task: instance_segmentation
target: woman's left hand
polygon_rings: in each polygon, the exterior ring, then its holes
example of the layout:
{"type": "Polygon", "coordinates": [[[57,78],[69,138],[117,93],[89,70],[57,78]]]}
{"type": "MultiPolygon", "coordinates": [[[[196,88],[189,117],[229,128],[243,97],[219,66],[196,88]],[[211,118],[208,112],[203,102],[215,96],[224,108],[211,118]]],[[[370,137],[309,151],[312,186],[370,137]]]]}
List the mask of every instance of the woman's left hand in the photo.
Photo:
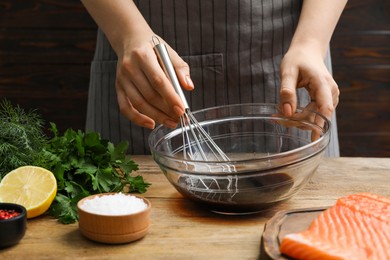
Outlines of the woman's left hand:
{"type": "Polygon", "coordinates": [[[292,116],[296,110],[297,104],[297,96],[296,92],[297,88],[306,88],[310,95],[311,101],[309,108],[318,112],[330,119],[339,101],[339,88],[324,63],[323,55],[313,47],[303,46],[290,48],[282,60],[280,70],[281,78],[280,99],[280,103],[283,114],[288,117],[292,116]]]}

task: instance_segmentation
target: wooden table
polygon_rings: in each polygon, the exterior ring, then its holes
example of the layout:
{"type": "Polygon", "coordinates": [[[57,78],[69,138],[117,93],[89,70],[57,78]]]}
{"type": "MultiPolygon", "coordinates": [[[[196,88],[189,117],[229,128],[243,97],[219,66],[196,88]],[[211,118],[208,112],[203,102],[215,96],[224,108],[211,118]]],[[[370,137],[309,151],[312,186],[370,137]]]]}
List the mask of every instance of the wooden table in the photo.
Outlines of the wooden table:
{"type": "Polygon", "coordinates": [[[141,167],[137,174],[142,174],[146,180],[153,184],[145,195],[152,203],[151,225],[150,232],[142,239],[132,243],[120,245],[106,245],[89,241],[79,233],[77,224],[65,225],[61,224],[49,216],[42,216],[29,220],[26,235],[18,245],[0,251],[0,256],[4,259],[155,259],[257,259],[261,256],[260,243],[264,224],[279,210],[326,206],[332,205],[338,197],[359,192],[371,192],[385,196],[390,197],[390,159],[368,158],[340,158],[334,159],[324,158],[313,179],[294,197],[288,201],[260,214],[245,216],[225,216],[214,214],[195,205],[181,196],[168,182],[150,156],[133,156],[134,161],[141,167]]]}

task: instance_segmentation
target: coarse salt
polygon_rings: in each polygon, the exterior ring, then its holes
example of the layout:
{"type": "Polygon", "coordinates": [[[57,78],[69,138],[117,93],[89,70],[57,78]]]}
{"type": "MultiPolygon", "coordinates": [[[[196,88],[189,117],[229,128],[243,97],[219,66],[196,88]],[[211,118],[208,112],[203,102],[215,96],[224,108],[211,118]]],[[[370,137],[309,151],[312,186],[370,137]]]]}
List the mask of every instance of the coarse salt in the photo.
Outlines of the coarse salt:
{"type": "Polygon", "coordinates": [[[94,198],[85,200],[81,205],[81,208],[86,211],[92,213],[104,215],[124,215],[136,213],[141,211],[147,208],[147,205],[144,200],[135,196],[130,195],[126,195],[122,193],[117,193],[115,194],[111,194],[99,196],[95,196],[94,198]]]}

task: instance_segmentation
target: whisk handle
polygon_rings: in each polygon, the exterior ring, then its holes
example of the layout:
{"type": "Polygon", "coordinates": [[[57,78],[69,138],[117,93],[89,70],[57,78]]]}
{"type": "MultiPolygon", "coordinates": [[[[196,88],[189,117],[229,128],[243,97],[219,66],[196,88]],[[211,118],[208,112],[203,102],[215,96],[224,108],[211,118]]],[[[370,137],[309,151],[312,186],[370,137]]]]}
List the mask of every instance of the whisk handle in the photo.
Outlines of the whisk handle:
{"type": "Polygon", "coordinates": [[[184,105],[185,109],[189,109],[189,105],[188,104],[185,96],[183,92],[175,71],[173,66],[165,44],[161,43],[158,40],[158,43],[154,46],[160,65],[163,69],[165,73],[170,80],[177,94],[178,94],[182,101],[184,105]]]}

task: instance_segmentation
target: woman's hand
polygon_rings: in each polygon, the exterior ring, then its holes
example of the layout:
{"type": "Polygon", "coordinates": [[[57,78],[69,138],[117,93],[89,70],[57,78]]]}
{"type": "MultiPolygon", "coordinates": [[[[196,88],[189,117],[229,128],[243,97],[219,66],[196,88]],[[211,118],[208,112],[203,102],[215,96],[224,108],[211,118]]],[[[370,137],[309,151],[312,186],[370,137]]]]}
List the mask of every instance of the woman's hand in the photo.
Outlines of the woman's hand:
{"type": "Polygon", "coordinates": [[[281,78],[280,101],[282,111],[285,116],[292,116],[295,111],[297,105],[296,88],[305,87],[308,91],[312,101],[309,106],[322,114],[329,119],[334,111],[339,101],[339,89],[326,67],[324,63],[324,58],[329,47],[330,40],[338,20],[346,4],[347,0],[334,0],[320,1],[304,0],[301,13],[298,24],[289,48],[281,63],[281,78]]]}
{"type": "MultiPolygon", "coordinates": [[[[179,97],[176,93],[171,83],[165,74],[158,61],[152,41],[152,32],[141,36],[134,38],[127,44],[118,58],[116,81],[116,88],[118,101],[121,113],[131,121],[138,125],[152,129],[155,127],[155,122],[157,122],[171,128],[176,127],[179,121],[179,117],[184,113],[184,107],[179,97]]],[[[178,55],[174,50],[167,45],[171,60],[175,68],[179,80],[182,86],[187,90],[193,90],[193,85],[189,75],[189,67],[178,55]]]]}
{"type": "Polygon", "coordinates": [[[311,100],[309,106],[312,110],[317,111],[329,119],[337,106],[339,101],[339,91],[338,86],[330,73],[326,67],[321,52],[316,51],[316,48],[311,48],[307,46],[301,46],[298,48],[292,48],[287,52],[282,61],[280,69],[281,73],[281,78],[280,101],[284,115],[287,116],[292,116],[296,109],[297,103],[296,89],[302,87],[306,88],[309,93],[311,100]]]}
{"type": "MultiPolygon", "coordinates": [[[[156,55],[153,48],[152,38],[154,33],[149,26],[137,8],[133,1],[125,0],[81,0],[95,21],[104,32],[118,57],[116,81],[116,89],[118,102],[121,113],[136,124],[146,128],[154,129],[156,122],[172,128],[178,124],[180,115],[184,114],[184,106],[164,72],[160,66],[156,55]]],[[[180,83],[183,88],[191,91],[194,87],[189,75],[189,66],[167,45],[168,51],[180,83]]]]}

